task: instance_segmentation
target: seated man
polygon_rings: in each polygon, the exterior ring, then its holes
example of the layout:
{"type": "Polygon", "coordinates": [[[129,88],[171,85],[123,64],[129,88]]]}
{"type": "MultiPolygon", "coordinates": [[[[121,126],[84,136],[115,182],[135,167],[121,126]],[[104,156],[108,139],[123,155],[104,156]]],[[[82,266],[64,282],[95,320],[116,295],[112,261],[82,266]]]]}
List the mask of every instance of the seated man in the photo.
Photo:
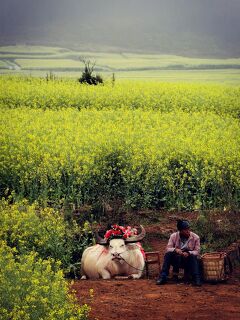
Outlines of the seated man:
{"type": "Polygon", "coordinates": [[[169,273],[170,266],[173,265],[173,273],[176,279],[180,267],[182,267],[192,276],[193,280],[193,284],[197,286],[201,286],[200,270],[199,269],[198,257],[200,249],[200,239],[198,235],[190,231],[190,223],[186,220],[178,220],[177,225],[178,232],[176,232],[171,235],[167,245],[166,252],[164,259],[163,266],[156,284],[161,285],[165,284],[167,281],[167,277],[169,273]]]}

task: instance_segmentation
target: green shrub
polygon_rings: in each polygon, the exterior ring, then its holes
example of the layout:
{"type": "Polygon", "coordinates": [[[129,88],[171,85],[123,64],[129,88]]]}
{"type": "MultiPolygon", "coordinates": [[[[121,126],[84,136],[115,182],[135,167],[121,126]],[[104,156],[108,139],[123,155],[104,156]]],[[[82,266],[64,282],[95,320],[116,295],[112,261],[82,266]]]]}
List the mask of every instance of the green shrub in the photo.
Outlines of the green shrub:
{"type": "Polygon", "coordinates": [[[78,81],[81,83],[87,84],[90,85],[95,85],[102,84],[103,82],[103,78],[99,75],[95,75],[93,74],[95,66],[96,63],[88,59],[82,58],[80,58],[80,61],[84,63],[84,70],[81,76],[78,81]]]}
{"type": "Polygon", "coordinates": [[[199,216],[195,223],[193,223],[193,230],[200,236],[201,242],[201,253],[210,252],[218,250],[222,250],[228,247],[232,243],[239,239],[240,235],[240,224],[235,222],[239,220],[239,212],[227,212],[203,211],[199,216]]]}
{"type": "Polygon", "coordinates": [[[69,287],[63,277],[63,272],[59,269],[59,265],[50,260],[37,259],[37,254],[32,252],[25,255],[16,255],[16,250],[8,247],[4,241],[0,241],[0,312],[2,320],[33,320],[40,319],[44,320],[87,319],[89,310],[88,305],[79,306],[76,304],[75,297],[69,292],[69,287]],[[54,269],[52,266],[54,263],[54,269]]]}
{"type": "Polygon", "coordinates": [[[8,201],[0,201],[0,240],[5,240],[8,246],[15,249],[18,254],[26,254],[33,251],[37,252],[40,257],[44,259],[51,257],[52,259],[61,261],[63,267],[65,268],[74,263],[80,261],[81,253],[88,244],[91,239],[91,232],[88,223],[85,223],[83,227],[78,226],[75,221],[67,222],[64,219],[63,214],[50,208],[39,208],[36,203],[31,205],[25,200],[14,204],[9,205],[8,201]]]}

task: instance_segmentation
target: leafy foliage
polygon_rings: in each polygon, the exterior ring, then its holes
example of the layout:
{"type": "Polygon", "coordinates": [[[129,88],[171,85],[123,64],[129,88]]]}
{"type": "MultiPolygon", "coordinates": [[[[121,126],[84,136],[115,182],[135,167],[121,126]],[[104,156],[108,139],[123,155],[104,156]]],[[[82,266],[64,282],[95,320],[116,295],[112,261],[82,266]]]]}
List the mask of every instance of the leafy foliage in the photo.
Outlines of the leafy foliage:
{"type": "Polygon", "coordinates": [[[101,76],[99,75],[95,75],[93,74],[95,65],[95,63],[90,60],[83,59],[81,60],[84,64],[84,70],[80,78],[79,77],[79,82],[91,85],[103,84],[103,80],[101,76]]]}
{"type": "Polygon", "coordinates": [[[222,250],[228,247],[232,243],[239,239],[240,235],[240,224],[235,222],[239,219],[239,213],[237,212],[226,211],[224,213],[216,211],[202,211],[197,220],[193,224],[193,228],[199,235],[201,239],[201,249],[202,253],[214,251],[218,250],[222,250]]]}
{"type": "Polygon", "coordinates": [[[83,227],[78,226],[74,220],[69,223],[65,221],[63,216],[59,212],[49,208],[40,209],[36,204],[29,205],[27,201],[23,199],[23,201],[10,205],[9,205],[8,201],[0,201],[0,240],[6,241],[7,245],[15,250],[19,255],[27,254],[30,252],[35,252],[43,259],[51,258],[55,261],[61,261],[61,265],[66,269],[72,264],[80,261],[81,254],[85,248],[89,243],[91,239],[91,231],[88,223],[86,222],[83,227]]]}
{"type": "Polygon", "coordinates": [[[92,86],[80,85],[75,81],[70,80],[62,81],[58,79],[48,82],[44,79],[36,78],[0,76],[0,108],[16,108],[21,107],[49,109],[75,108],[79,110],[92,109],[102,110],[107,109],[115,110],[125,108],[131,109],[152,110],[163,112],[179,111],[180,110],[187,112],[213,112],[221,116],[230,115],[238,119],[240,115],[239,98],[240,100],[240,87],[211,84],[175,83],[166,83],[145,81],[119,81],[112,87],[112,80],[108,85],[100,86],[92,86]]]}
{"type": "Polygon", "coordinates": [[[240,185],[239,157],[240,153],[239,101],[240,93],[239,87],[230,87],[222,85],[152,83],[154,82],[125,82],[100,86],[82,86],[72,81],[46,81],[42,79],[1,77],[0,82],[2,93],[0,98],[1,114],[1,155],[0,168],[1,186],[0,193],[4,196],[14,191],[15,198],[37,200],[45,205],[50,204],[61,206],[67,203],[98,206],[118,200],[124,207],[137,208],[200,209],[239,207],[240,185]]]}
{"type": "Polygon", "coordinates": [[[240,195],[240,140],[240,129],[238,120],[226,115],[222,118],[211,112],[189,112],[178,111],[163,113],[153,110],[84,110],[64,109],[59,111],[19,108],[1,112],[1,158],[0,171],[2,196],[15,191],[15,198],[27,198],[33,201],[37,199],[44,204],[52,203],[58,206],[67,202],[79,205],[102,203],[120,199],[125,206],[132,208],[204,209],[231,207],[238,207],[240,195]]]}
{"type": "Polygon", "coordinates": [[[0,243],[0,312],[2,320],[6,320],[10,319],[17,320],[33,320],[37,319],[60,320],[88,319],[89,307],[86,305],[80,306],[76,304],[75,297],[69,291],[69,287],[63,277],[63,274],[59,267],[59,265],[50,260],[39,259],[36,253],[32,252],[22,255],[16,255],[16,249],[8,247],[5,242],[1,240],[0,243]]]}

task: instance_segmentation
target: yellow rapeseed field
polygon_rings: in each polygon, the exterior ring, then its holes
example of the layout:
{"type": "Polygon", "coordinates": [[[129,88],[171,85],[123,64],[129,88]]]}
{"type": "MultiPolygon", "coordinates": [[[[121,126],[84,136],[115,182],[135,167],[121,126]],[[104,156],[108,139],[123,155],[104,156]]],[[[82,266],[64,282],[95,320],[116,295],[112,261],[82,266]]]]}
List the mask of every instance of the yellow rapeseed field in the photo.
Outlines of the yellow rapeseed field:
{"type": "Polygon", "coordinates": [[[125,82],[112,86],[111,83],[103,86],[87,86],[71,81],[48,81],[42,79],[2,77],[0,103],[1,107],[1,153],[0,171],[2,196],[14,191],[17,198],[27,197],[31,200],[37,199],[44,202],[57,203],[95,204],[121,199],[126,206],[136,208],[169,208],[187,209],[235,207],[239,205],[240,187],[240,149],[239,102],[240,88],[219,85],[125,82]]]}

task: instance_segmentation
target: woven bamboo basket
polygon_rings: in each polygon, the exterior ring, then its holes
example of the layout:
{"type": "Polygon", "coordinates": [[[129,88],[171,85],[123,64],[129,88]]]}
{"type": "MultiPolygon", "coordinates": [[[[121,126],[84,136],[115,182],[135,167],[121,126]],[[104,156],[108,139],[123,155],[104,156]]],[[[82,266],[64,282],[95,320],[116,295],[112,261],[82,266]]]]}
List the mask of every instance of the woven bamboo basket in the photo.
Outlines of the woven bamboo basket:
{"type": "Polygon", "coordinates": [[[202,255],[203,272],[204,280],[207,281],[221,281],[226,280],[225,267],[225,261],[226,253],[224,252],[214,252],[210,253],[206,253],[202,255]]]}

